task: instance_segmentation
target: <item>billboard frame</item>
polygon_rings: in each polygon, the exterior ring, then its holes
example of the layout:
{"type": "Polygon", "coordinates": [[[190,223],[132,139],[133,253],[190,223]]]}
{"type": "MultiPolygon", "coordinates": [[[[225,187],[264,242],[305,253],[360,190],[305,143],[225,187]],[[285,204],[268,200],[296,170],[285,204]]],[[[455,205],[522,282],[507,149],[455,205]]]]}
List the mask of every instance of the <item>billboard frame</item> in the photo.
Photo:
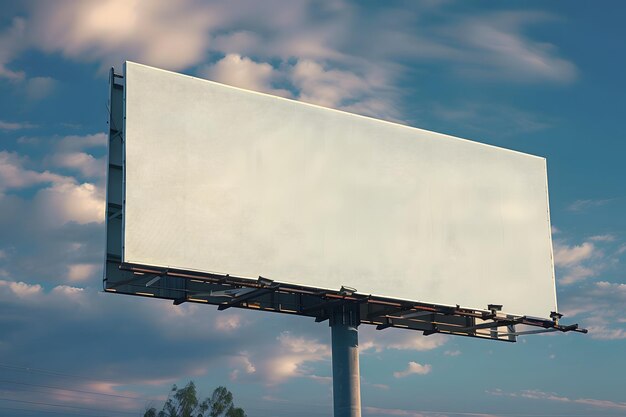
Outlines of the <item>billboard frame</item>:
{"type": "Polygon", "coordinates": [[[560,313],[552,312],[551,319],[503,314],[500,305],[490,304],[483,309],[468,308],[458,305],[445,305],[401,300],[379,296],[358,294],[357,289],[344,287],[334,290],[285,283],[262,277],[257,279],[182,269],[160,268],[146,265],[126,263],[122,260],[123,243],[125,183],[124,168],[125,159],[124,150],[125,143],[124,128],[125,120],[124,75],[115,73],[112,67],[110,71],[109,126],[106,207],[106,254],[103,284],[104,291],[130,295],[167,299],[178,305],[189,302],[216,305],[219,311],[233,307],[299,315],[314,318],[317,323],[332,319],[335,310],[342,306],[351,306],[357,314],[358,324],[375,325],[378,330],[393,327],[421,331],[425,335],[439,333],[510,342],[515,342],[518,336],[543,332],[588,332],[575,325],[559,325],[560,313]],[[516,326],[529,326],[535,329],[517,331],[516,326]]]}

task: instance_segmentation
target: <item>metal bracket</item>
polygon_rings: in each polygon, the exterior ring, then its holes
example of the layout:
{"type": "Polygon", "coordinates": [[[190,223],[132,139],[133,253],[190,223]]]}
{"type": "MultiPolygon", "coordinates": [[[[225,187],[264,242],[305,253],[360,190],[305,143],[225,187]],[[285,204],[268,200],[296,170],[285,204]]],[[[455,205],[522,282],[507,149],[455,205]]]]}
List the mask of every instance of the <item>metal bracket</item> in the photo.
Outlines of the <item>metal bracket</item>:
{"type": "MultiPolygon", "coordinates": [[[[317,315],[315,319],[316,322],[322,322],[330,319],[333,313],[337,308],[342,306],[347,305],[353,306],[353,308],[357,308],[361,303],[366,302],[368,298],[366,298],[355,300],[347,300],[344,298],[340,298],[338,299],[327,300],[311,306],[301,308],[299,312],[303,314],[306,314],[310,312],[321,311],[321,314],[317,315]]],[[[360,318],[359,321],[360,324],[360,318]]]]}
{"type": "Polygon", "coordinates": [[[424,336],[428,336],[439,332],[439,329],[437,325],[435,324],[433,324],[433,329],[431,330],[424,330],[423,333],[424,336]]]}
{"type": "Polygon", "coordinates": [[[554,311],[550,313],[550,317],[554,322],[554,323],[558,325],[559,320],[563,317],[563,314],[559,313],[555,311],[554,311]]]}
{"type": "Polygon", "coordinates": [[[393,320],[390,318],[386,318],[386,322],[382,324],[377,325],[376,330],[383,330],[385,329],[393,326],[393,320]]]}
{"type": "Polygon", "coordinates": [[[180,298],[176,299],[173,301],[173,305],[179,305],[184,303],[188,301],[187,297],[183,297],[185,298],[180,298]]]}

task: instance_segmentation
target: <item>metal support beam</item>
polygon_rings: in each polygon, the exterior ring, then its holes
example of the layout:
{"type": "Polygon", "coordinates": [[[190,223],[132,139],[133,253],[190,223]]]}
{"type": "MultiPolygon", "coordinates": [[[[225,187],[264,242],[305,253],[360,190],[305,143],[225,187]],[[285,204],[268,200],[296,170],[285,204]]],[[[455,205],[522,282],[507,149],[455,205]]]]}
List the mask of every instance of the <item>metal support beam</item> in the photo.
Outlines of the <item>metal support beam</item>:
{"type": "MultiPolygon", "coordinates": [[[[504,315],[467,308],[404,302],[383,297],[341,294],[341,291],[323,290],[297,285],[275,282],[264,277],[257,280],[237,276],[169,268],[165,269],[141,264],[122,263],[121,248],[107,247],[107,255],[104,285],[105,291],[135,295],[148,295],[173,301],[176,305],[188,302],[202,302],[218,306],[222,310],[232,307],[284,313],[312,317],[318,322],[329,320],[334,310],[346,304],[358,307],[363,324],[376,325],[380,329],[392,327],[421,331],[425,335],[441,333],[511,342],[515,341],[517,333],[516,325],[567,332],[587,333],[586,329],[580,328],[576,325],[559,325],[555,320],[533,317],[504,315]],[[486,315],[492,317],[484,322],[486,315]]],[[[109,214],[122,206],[109,203],[109,214]]]]}
{"type": "Polygon", "coordinates": [[[431,311],[415,311],[417,312],[412,312],[405,314],[404,314],[400,317],[403,319],[415,318],[429,316],[434,316],[435,313],[431,311]]]}
{"type": "Polygon", "coordinates": [[[325,311],[335,307],[339,305],[340,306],[344,304],[346,300],[340,299],[335,299],[333,300],[326,300],[320,303],[305,307],[301,308],[300,312],[305,314],[317,311],[325,311]]]}
{"type": "Polygon", "coordinates": [[[412,305],[407,305],[405,306],[400,306],[382,309],[382,310],[371,312],[367,315],[368,320],[372,320],[378,318],[388,316],[388,315],[401,316],[406,313],[414,311],[412,305]]]}
{"type": "Polygon", "coordinates": [[[334,309],[330,318],[332,346],[333,390],[334,417],[361,417],[360,378],[359,368],[358,335],[359,316],[358,305],[351,303],[346,303],[334,309]]]}
{"type": "Polygon", "coordinates": [[[224,310],[228,308],[232,307],[250,299],[258,297],[262,295],[276,291],[280,286],[279,284],[275,284],[264,288],[260,288],[237,297],[235,297],[230,301],[226,303],[218,305],[218,310],[224,310]]]}
{"type": "Polygon", "coordinates": [[[509,336],[509,337],[513,336],[517,336],[535,334],[547,333],[559,331],[558,329],[552,328],[548,328],[550,329],[533,330],[529,331],[525,331],[515,332],[503,334],[503,336],[509,336]]]}

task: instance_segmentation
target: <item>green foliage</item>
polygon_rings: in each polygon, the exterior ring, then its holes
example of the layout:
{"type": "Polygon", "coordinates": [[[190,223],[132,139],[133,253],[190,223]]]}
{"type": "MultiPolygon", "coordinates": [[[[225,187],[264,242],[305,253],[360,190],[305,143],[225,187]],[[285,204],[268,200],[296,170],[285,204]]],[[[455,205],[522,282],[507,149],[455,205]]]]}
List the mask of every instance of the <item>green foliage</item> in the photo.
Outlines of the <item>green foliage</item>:
{"type": "Polygon", "coordinates": [[[226,388],[221,386],[215,389],[210,397],[201,402],[198,400],[196,386],[191,380],[184,388],[179,388],[175,385],[173,386],[169,396],[161,411],[157,412],[156,408],[148,408],[144,414],[144,417],[247,417],[243,409],[234,406],[232,393],[226,388]]]}

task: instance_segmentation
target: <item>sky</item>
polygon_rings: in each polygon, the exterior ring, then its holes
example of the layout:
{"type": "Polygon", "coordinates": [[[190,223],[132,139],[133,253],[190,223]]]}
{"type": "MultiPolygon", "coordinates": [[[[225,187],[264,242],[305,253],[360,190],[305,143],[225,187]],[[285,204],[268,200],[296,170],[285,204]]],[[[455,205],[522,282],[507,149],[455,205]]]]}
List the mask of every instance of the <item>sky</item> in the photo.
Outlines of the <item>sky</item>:
{"type": "Polygon", "coordinates": [[[18,2],[0,0],[0,331],[0,416],[90,416],[113,417],[141,415],[147,406],[160,406],[172,385],[194,380],[205,397],[218,385],[226,385],[249,416],[320,416],[332,413],[330,328],[311,319],[197,305],[173,306],[170,301],[104,294],[101,286],[104,251],[104,188],[107,133],[108,69],[130,60],[228,84],[401,123],[547,157],[558,299],[564,323],[578,323],[590,333],[527,336],[514,344],[436,335],[360,326],[363,415],[368,417],[519,416],[626,416],[626,216],[626,140],[623,123],[626,112],[626,54],[624,50],[626,6],[622,1],[360,1],[337,0],[255,1],[30,0],[18,2]]]}

